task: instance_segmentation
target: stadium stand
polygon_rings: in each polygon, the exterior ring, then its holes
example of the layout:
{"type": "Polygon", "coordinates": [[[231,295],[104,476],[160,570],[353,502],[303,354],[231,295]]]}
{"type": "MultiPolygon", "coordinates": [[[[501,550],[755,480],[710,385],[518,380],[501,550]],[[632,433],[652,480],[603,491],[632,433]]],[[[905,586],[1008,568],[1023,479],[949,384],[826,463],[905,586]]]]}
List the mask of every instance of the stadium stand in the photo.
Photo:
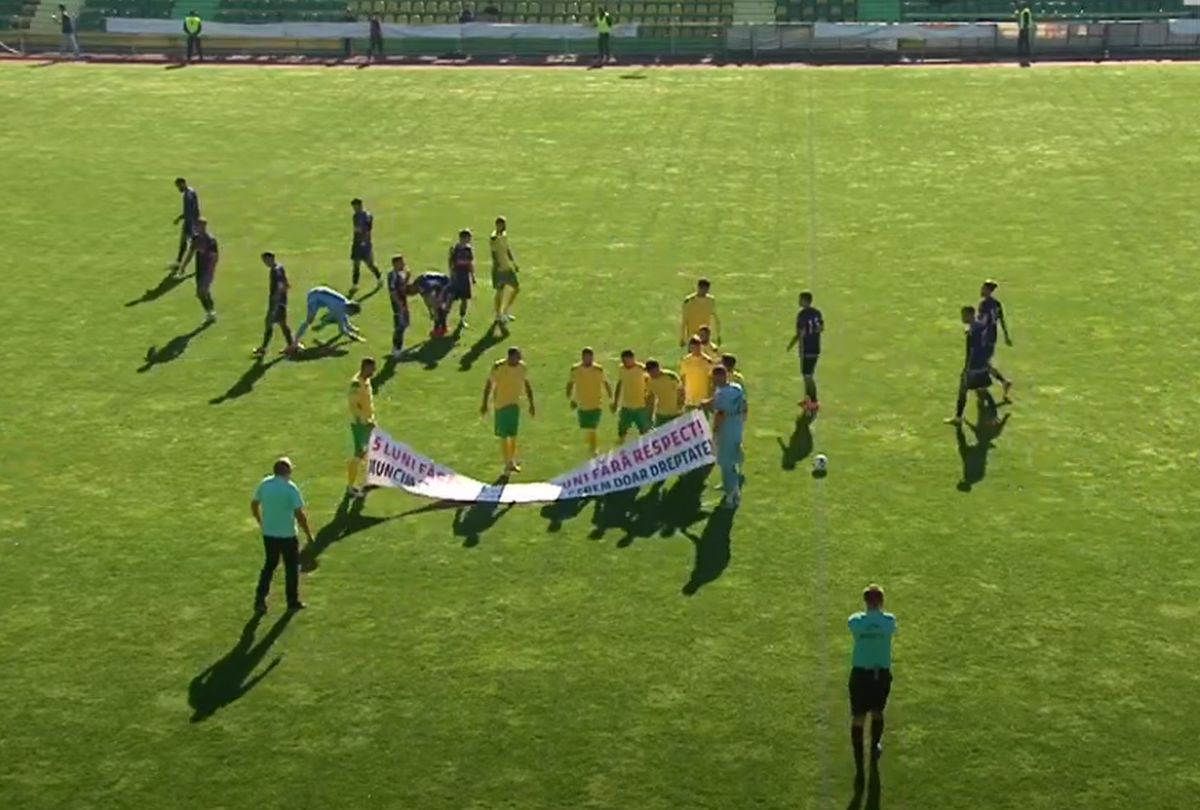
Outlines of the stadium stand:
{"type": "Polygon", "coordinates": [[[81,31],[94,31],[103,30],[103,22],[106,17],[152,18],[170,18],[172,8],[172,0],[86,0],[80,11],[79,22],[81,31]]]}
{"type": "Polygon", "coordinates": [[[29,28],[39,6],[38,0],[0,0],[0,30],[20,30],[29,28]]]}
{"type": "MultiPolygon", "coordinates": [[[[1030,4],[1036,20],[1063,20],[1086,19],[1092,20],[1147,19],[1187,16],[1182,0],[1036,0],[1030,4]]],[[[1013,21],[1018,4],[1002,0],[901,0],[902,18],[907,21],[1013,21]]]]}

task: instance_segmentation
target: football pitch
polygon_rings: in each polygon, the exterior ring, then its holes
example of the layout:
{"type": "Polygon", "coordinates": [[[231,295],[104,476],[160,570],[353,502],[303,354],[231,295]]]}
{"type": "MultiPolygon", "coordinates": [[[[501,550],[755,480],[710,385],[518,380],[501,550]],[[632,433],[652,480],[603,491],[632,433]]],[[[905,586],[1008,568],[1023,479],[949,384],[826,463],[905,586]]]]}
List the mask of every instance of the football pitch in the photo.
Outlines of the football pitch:
{"type": "MultiPolygon", "coordinates": [[[[1194,808],[1200,783],[1197,567],[1197,270],[1200,266],[1198,67],[540,70],[185,69],[16,65],[0,68],[0,270],[8,329],[0,359],[0,492],[0,806],[8,808],[565,808],[845,808],[852,798],[845,621],[869,580],[882,582],[901,625],[879,786],[865,802],[881,808],[1194,808]],[[470,330],[388,368],[375,393],[381,427],[455,470],[490,482],[500,471],[500,451],[478,407],[488,367],[511,344],[523,348],[540,413],[522,424],[523,481],[545,480],[581,463],[586,450],[562,389],[583,344],[613,372],[621,348],[676,364],[680,301],[702,275],[712,279],[727,348],[747,377],[746,485],[740,510],[717,510],[716,474],[698,496],[666,489],[572,507],[441,508],[394,490],[372,492],[361,511],[340,508],[348,443],[346,388],[361,355],[390,349],[387,293],[368,298],[360,323],[370,342],[322,358],[254,364],[268,287],[259,252],[273,249],[291,274],[293,327],[309,286],[349,286],[350,199],[358,195],[374,213],[377,258],[402,249],[414,271],[441,269],[458,228],[472,227],[481,246],[496,214],[506,214],[524,285],[509,338],[488,340],[487,258],[470,330]],[[247,503],[277,455],[290,454],[323,546],[301,586],[309,610],[286,616],[278,574],[268,615],[252,622],[253,589],[263,551],[247,503]],[[1017,383],[1000,431],[950,428],[964,342],[957,312],[994,276],[1014,337],[995,363],[1017,383]],[[220,321],[205,330],[191,282],[163,282],[178,241],[176,175],[194,184],[222,251],[214,292],[220,321]],[[806,432],[795,423],[803,390],[790,340],[797,292],[808,287],[825,315],[820,416],[806,432]],[[829,476],[809,476],[813,453],[829,455],[829,476]]],[[[416,300],[410,344],[429,329],[416,300]]],[[[614,444],[616,417],[604,414],[603,447],[614,444]]]]}

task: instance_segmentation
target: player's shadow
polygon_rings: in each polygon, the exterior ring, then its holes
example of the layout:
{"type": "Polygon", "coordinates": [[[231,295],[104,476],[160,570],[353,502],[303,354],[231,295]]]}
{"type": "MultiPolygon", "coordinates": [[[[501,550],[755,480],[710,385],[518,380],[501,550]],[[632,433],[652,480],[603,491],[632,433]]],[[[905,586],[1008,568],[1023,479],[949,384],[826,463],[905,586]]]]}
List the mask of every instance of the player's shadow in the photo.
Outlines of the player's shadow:
{"type": "Polygon", "coordinates": [[[420,363],[425,370],[432,370],[437,368],[441,360],[445,358],[458,342],[461,335],[461,328],[457,328],[448,335],[438,337],[430,336],[420,343],[405,350],[397,362],[404,363],[420,363]]]}
{"type": "Polygon", "coordinates": [[[812,416],[806,413],[796,418],[793,432],[786,444],[781,438],[777,440],[781,450],[781,466],[783,470],[788,471],[795,470],[800,462],[811,454],[814,446],[811,430],[812,416]]]}
{"type": "Polygon", "coordinates": [[[332,546],[355,534],[391,520],[398,516],[377,517],[362,514],[365,503],[365,499],[354,499],[344,495],[335,513],[326,524],[318,530],[311,544],[306,544],[300,554],[301,571],[310,572],[319,567],[319,558],[332,546]]]}
{"type": "Polygon", "coordinates": [[[226,392],[209,400],[209,405],[218,405],[230,400],[239,398],[252,392],[255,385],[264,377],[268,370],[281,361],[283,357],[277,357],[264,363],[261,358],[255,358],[251,365],[230,387],[226,392]]]}
{"type": "Polygon", "coordinates": [[[718,579],[727,568],[731,558],[732,531],[736,510],[727,508],[717,508],[710,515],[699,538],[685,531],[684,534],[691,539],[695,547],[694,565],[689,580],[682,588],[683,595],[691,596],[697,593],[701,587],[718,579]]]}
{"type": "Polygon", "coordinates": [[[193,277],[194,273],[183,275],[178,273],[174,270],[169,270],[167,274],[155,287],[145,290],[140,297],[126,302],[124,307],[132,307],[157,300],[172,291],[184,281],[193,277]]]}
{"type": "Polygon", "coordinates": [[[341,357],[348,354],[349,350],[345,344],[338,343],[340,335],[324,343],[319,341],[296,352],[289,357],[292,362],[309,362],[332,357],[341,357]]]}
{"type": "Polygon", "coordinates": [[[491,328],[486,331],[473,343],[460,359],[459,364],[459,371],[469,371],[484,353],[507,338],[511,334],[504,324],[492,325],[500,328],[491,328]]]}
{"type": "Polygon", "coordinates": [[[856,780],[852,797],[846,810],[881,810],[881,796],[882,792],[880,776],[877,765],[872,762],[864,793],[864,785],[856,780]]]}
{"type": "MultiPolygon", "coordinates": [[[[441,500],[403,513],[400,517],[449,510],[454,510],[451,528],[453,535],[464,538],[462,544],[464,548],[472,548],[478,546],[482,534],[489,530],[516,505],[482,501],[469,503],[441,500]]],[[[491,487],[504,487],[511,477],[505,474],[493,481],[491,487]]]]}
{"type": "Polygon", "coordinates": [[[992,448],[993,441],[999,438],[1011,414],[1006,414],[998,420],[993,419],[993,414],[985,414],[980,417],[978,425],[967,424],[975,435],[975,444],[969,444],[962,425],[958,425],[955,430],[957,447],[962,463],[962,476],[956,488],[962,492],[970,492],[974,486],[982,481],[986,476],[989,452],[992,448]]]}
{"type": "Polygon", "coordinates": [[[256,644],[255,637],[264,614],[255,614],[245,625],[237,642],[223,657],[207,667],[192,679],[188,688],[188,702],[193,711],[190,722],[200,722],[242,697],[264,679],[282,661],[282,656],[276,657],[266,668],[254,673],[273,645],[280,637],[295,614],[289,610],[281,616],[256,644]]]}
{"type": "Polygon", "coordinates": [[[175,336],[161,347],[152,346],[148,349],[142,366],[137,369],[137,373],[146,373],[156,366],[174,361],[183,355],[192,340],[211,326],[211,322],[206,321],[186,333],[175,336]]]}
{"type": "Polygon", "coordinates": [[[371,289],[365,294],[359,297],[353,299],[360,303],[360,304],[368,300],[378,294],[382,290],[383,284],[382,280],[377,280],[373,288],[371,289]]]}
{"type": "Polygon", "coordinates": [[[580,515],[592,498],[574,498],[566,500],[556,501],[545,505],[540,511],[540,516],[548,521],[547,531],[551,533],[561,531],[565,522],[572,520],[580,515]]]}
{"type": "Polygon", "coordinates": [[[633,544],[637,538],[669,537],[678,532],[686,532],[694,524],[705,517],[701,501],[711,466],[687,472],[678,477],[669,488],[664,482],[657,482],[644,492],[639,489],[621,491],[594,499],[593,528],[589,534],[590,539],[601,539],[611,530],[619,530],[621,535],[617,543],[618,548],[625,548],[633,544]]]}

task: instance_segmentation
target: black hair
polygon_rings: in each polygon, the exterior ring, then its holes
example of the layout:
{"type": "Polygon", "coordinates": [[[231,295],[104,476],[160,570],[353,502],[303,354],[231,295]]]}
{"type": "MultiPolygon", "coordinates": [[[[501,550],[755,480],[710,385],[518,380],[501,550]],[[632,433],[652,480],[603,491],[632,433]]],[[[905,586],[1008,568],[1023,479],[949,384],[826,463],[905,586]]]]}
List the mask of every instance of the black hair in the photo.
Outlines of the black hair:
{"type": "Polygon", "coordinates": [[[800,299],[802,302],[811,303],[813,300],[813,294],[809,291],[805,290],[800,293],[800,299]]]}
{"type": "Polygon", "coordinates": [[[635,357],[635,352],[631,349],[627,349],[622,351],[620,356],[623,359],[627,357],[635,357]]]}

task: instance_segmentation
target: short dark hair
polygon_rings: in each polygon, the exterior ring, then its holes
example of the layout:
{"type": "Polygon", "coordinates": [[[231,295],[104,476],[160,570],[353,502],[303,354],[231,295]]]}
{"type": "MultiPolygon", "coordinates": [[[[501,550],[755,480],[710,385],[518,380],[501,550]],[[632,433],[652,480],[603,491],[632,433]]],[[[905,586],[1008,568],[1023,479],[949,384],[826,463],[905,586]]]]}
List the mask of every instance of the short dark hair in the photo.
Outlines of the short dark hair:
{"type": "Polygon", "coordinates": [[[288,460],[284,459],[278,459],[273,466],[273,474],[278,475],[285,475],[291,472],[292,467],[288,460]]]}
{"type": "Polygon", "coordinates": [[[460,230],[458,235],[460,238],[464,237],[468,237],[472,235],[471,230],[467,228],[463,228],[465,229],[460,230]]]}
{"type": "Polygon", "coordinates": [[[711,285],[710,279],[703,277],[698,280],[697,285],[698,287],[709,288],[711,285]]]}
{"type": "Polygon", "coordinates": [[[727,353],[721,355],[721,363],[723,367],[731,370],[736,366],[737,360],[736,356],[727,353]]]}
{"type": "Polygon", "coordinates": [[[181,177],[176,177],[174,182],[178,185],[178,184],[182,184],[186,186],[187,182],[185,178],[181,177]]]}
{"type": "Polygon", "coordinates": [[[727,376],[727,369],[722,365],[715,365],[712,370],[712,374],[714,375],[727,376]]]}
{"type": "Polygon", "coordinates": [[[697,335],[692,335],[688,341],[689,346],[693,344],[699,345],[701,342],[697,335]]]}
{"type": "Polygon", "coordinates": [[[352,199],[350,204],[353,206],[358,205],[362,205],[363,203],[362,199],[357,197],[352,199]]]}
{"type": "Polygon", "coordinates": [[[969,315],[973,317],[975,314],[975,308],[971,305],[964,305],[961,309],[961,315],[969,315]]]}
{"type": "Polygon", "coordinates": [[[809,303],[813,302],[813,295],[811,291],[806,290],[801,292],[799,297],[802,302],[809,303]]]}
{"type": "Polygon", "coordinates": [[[863,596],[864,601],[868,604],[876,605],[883,603],[885,596],[883,588],[877,584],[871,583],[864,589],[863,596]]]}
{"type": "Polygon", "coordinates": [[[647,371],[655,370],[660,368],[660,364],[658,360],[652,358],[646,360],[644,364],[647,371]]]}
{"type": "Polygon", "coordinates": [[[352,300],[347,303],[347,311],[353,314],[358,314],[362,310],[361,303],[357,301],[352,300]]]}
{"type": "Polygon", "coordinates": [[[391,258],[391,262],[394,263],[398,261],[404,261],[404,257],[403,254],[396,253],[391,258]]]}
{"type": "Polygon", "coordinates": [[[376,359],[372,356],[364,356],[360,362],[360,368],[364,367],[367,365],[376,365],[376,359]]]}
{"type": "Polygon", "coordinates": [[[507,349],[506,356],[511,357],[522,354],[520,348],[516,346],[511,346],[507,349]]]}
{"type": "Polygon", "coordinates": [[[581,354],[594,354],[592,347],[586,346],[581,349],[581,354]]]}
{"type": "Polygon", "coordinates": [[[261,258],[266,259],[273,261],[275,260],[275,254],[269,251],[265,251],[261,254],[261,258]]]}
{"type": "Polygon", "coordinates": [[[627,357],[635,357],[635,352],[631,349],[627,349],[622,351],[620,357],[623,359],[627,357]]]}

